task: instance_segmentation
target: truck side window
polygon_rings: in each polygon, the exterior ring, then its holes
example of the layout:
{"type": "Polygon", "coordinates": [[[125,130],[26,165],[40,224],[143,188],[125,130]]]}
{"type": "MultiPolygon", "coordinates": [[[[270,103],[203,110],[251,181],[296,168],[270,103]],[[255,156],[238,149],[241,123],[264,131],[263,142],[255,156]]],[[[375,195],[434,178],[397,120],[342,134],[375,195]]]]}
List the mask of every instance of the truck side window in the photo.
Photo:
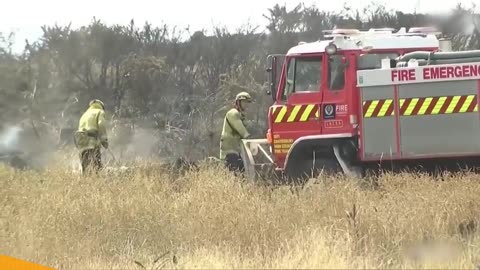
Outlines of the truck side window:
{"type": "Polygon", "coordinates": [[[332,90],[340,90],[344,89],[345,81],[345,67],[342,61],[343,56],[339,55],[333,55],[329,57],[328,74],[328,81],[329,89],[332,90]]]}
{"type": "Polygon", "coordinates": [[[283,97],[282,95],[283,100],[286,100],[286,97],[290,95],[292,93],[294,89],[295,69],[295,58],[292,58],[289,62],[287,68],[287,73],[284,91],[283,92],[283,97]]]}
{"type": "Polygon", "coordinates": [[[381,63],[382,59],[394,59],[399,56],[398,55],[397,53],[380,53],[376,54],[363,54],[358,57],[357,64],[357,70],[365,70],[380,69],[381,67],[381,63]]]}
{"type": "Polygon", "coordinates": [[[284,91],[282,96],[284,100],[293,93],[304,92],[315,92],[320,91],[321,75],[322,71],[322,62],[321,57],[310,57],[306,58],[294,58],[289,61],[287,69],[287,73],[284,91]]]}

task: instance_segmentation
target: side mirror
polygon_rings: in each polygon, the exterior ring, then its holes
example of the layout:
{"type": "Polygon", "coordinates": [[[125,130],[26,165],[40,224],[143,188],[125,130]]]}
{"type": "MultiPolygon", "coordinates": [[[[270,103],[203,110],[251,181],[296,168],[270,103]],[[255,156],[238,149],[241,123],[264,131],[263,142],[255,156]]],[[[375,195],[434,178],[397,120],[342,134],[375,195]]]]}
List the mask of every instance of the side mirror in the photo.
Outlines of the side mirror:
{"type": "Polygon", "coordinates": [[[267,89],[265,92],[267,95],[271,95],[272,93],[270,85],[268,82],[265,82],[263,86],[263,87],[267,89]]]}
{"type": "Polygon", "coordinates": [[[281,72],[282,65],[283,63],[284,55],[276,54],[274,55],[268,55],[267,60],[267,64],[266,71],[268,75],[268,79],[267,81],[268,87],[266,93],[266,94],[271,95],[273,101],[275,101],[276,97],[277,89],[278,85],[279,75],[281,72]]]}
{"type": "Polygon", "coordinates": [[[349,60],[345,57],[343,56],[341,59],[341,63],[345,69],[346,68],[349,66],[349,60]]]}
{"type": "MultiPolygon", "coordinates": [[[[266,85],[265,84],[263,85],[267,87],[266,93],[267,95],[271,95],[272,94],[271,87],[271,80],[269,80],[270,82],[270,84],[266,85]]],[[[272,67],[267,67],[266,70],[267,73],[271,73],[272,71],[272,67]]]]}

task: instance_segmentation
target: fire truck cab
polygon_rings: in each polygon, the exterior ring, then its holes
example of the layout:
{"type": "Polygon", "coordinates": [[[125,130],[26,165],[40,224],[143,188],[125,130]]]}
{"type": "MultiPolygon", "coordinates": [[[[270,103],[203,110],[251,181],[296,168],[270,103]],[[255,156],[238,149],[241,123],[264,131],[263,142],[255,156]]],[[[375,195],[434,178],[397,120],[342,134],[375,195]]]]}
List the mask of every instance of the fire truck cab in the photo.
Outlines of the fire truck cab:
{"type": "MultiPolygon", "coordinates": [[[[253,159],[258,153],[258,147],[263,143],[269,146],[267,152],[264,147],[260,147],[261,152],[269,155],[268,159],[276,171],[295,178],[323,169],[330,170],[339,170],[344,173],[359,177],[364,175],[364,165],[369,162],[378,162],[384,160],[401,160],[462,155],[465,149],[439,148],[437,152],[432,146],[425,147],[425,152],[412,151],[412,149],[428,143],[429,137],[440,129],[430,126],[431,132],[405,132],[406,129],[422,129],[422,125],[428,126],[428,121],[437,121],[435,125],[441,125],[437,119],[429,119],[424,123],[420,122],[410,123],[412,119],[404,119],[405,111],[415,112],[437,109],[431,100],[445,99],[470,99],[476,104],[476,95],[471,97],[468,91],[458,98],[447,95],[437,96],[428,89],[423,93],[413,93],[417,90],[408,88],[435,88],[435,85],[424,86],[415,83],[415,77],[420,61],[431,61],[422,57],[450,49],[450,41],[436,38],[440,33],[431,28],[410,28],[408,32],[403,28],[396,32],[389,28],[362,31],[355,29],[338,29],[325,32],[325,39],[317,42],[302,43],[290,49],[286,55],[269,55],[268,68],[270,88],[273,103],[268,112],[268,132],[266,141],[256,140],[244,142],[243,158],[248,171],[259,165],[253,159]],[[421,106],[418,99],[427,100],[431,103],[421,106]],[[386,83],[385,78],[392,80],[386,83]],[[411,142],[417,139],[421,142],[411,142]]],[[[445,143],[447,137],[443,136],[440,143],[445,143]]],[[[480,147],[477,152],[468,154],[480,155],[480,147]]],[[[439,92],[448,92],[450,88],[439,92]]],[[[471,107],[466,106],[473,111],[475,106],[471,107]]]]}

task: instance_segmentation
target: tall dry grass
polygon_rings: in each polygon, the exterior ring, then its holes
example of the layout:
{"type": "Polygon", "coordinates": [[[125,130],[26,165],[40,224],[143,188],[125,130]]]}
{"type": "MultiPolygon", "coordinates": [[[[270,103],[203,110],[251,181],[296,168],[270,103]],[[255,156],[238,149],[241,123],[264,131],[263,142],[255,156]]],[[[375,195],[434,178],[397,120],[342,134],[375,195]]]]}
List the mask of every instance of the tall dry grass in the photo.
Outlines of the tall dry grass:
{"type": "Polygon", "coordinates": [[[335,178],[321,177],[300,190],[259,186],[234,177],[221,168],[206,168],[175,178],[168,173],[145,165],[133,172],[107,176],[83,178],[60,165],[38,172],[18,172],[6,167],[0,168],[0,253],[40,263],[61,269],[127,269],[164,267],[169,268],[414,268],[472,268],[480,263],[480,243],[476,229],[480,215],[480,185],[478,176],[472,174],[446,175],[441,179],[433,179],[427,176],[406,174],[394,176],[386,174],[381,177],[375,187],[364,183],[339,177],[335,178]]]}

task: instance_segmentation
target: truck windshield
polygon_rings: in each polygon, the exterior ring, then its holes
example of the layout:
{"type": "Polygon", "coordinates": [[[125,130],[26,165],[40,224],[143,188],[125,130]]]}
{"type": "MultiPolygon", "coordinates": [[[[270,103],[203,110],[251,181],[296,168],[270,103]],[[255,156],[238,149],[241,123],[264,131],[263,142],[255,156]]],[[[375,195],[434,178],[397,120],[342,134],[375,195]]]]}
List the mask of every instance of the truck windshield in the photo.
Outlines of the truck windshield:
{"type": "Polygon", "coordinates": [[[322,61],[322,57],[310,57],[308,58],[292,58],[289,62],[287,72],[287,76],[283,96],[284,99],[293,93],[298,92],[305,92],[320,91],[322,61]]]}

